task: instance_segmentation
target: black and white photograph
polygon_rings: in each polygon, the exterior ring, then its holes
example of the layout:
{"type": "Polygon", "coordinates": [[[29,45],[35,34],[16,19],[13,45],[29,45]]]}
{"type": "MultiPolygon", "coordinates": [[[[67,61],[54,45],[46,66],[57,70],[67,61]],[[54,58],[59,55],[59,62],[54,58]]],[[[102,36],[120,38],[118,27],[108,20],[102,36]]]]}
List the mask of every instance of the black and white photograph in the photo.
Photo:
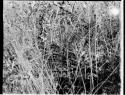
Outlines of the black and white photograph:
{"type": "Polygon", "coordinates": [[[2,90],[2,94],[35,94],[33,95],[39,94],[44,95],[48,94],[59,95],[123,95],[123,88],[124,66],[123,57],[124,49],[123,40],[124,36],[123,29],[123,0],[119,1],[52,1],[44,0],[40,1],[26,0],[3,0],[3,59],[2,90]]]}

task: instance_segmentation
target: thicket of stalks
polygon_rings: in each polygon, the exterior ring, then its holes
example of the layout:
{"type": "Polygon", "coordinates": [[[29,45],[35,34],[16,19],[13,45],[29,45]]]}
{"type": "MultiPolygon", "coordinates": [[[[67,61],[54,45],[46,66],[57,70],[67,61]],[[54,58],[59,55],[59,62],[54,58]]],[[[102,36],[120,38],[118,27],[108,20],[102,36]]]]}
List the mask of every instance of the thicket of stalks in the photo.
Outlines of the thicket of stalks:
{"type": "Polygon", "coordinates": [[[120,26],[120,20],[119,16],[115,17],[108,15],[108,9],[111,5],[119,8],[121,2],[79,2],[60,2],[56,3],[52,2],[36,2],[31,8],[31,4],[25,1],[19,8],[18,6],[19,0],[16,6],[16,3],[12,3],[14,7],[9,10],[5,10],[4,17],[4,35],[5,33],[4,41],[3,72],[3,93],[27,93],[58,94],[105,94],[120,94],[120,82],[121,84],[120,75],[120,26]],[[13,13],[11,18],[7,15],[12,11],[17,13],[13,13]],[[19,59],[20,57],[24,59],[19,59]],[[20,10],[21,12],[17,11],[20,10]],[[69,6],[67,7],[63,6],[69,6]],[[9,39],[6,38],[9,37],[9,39]]]}

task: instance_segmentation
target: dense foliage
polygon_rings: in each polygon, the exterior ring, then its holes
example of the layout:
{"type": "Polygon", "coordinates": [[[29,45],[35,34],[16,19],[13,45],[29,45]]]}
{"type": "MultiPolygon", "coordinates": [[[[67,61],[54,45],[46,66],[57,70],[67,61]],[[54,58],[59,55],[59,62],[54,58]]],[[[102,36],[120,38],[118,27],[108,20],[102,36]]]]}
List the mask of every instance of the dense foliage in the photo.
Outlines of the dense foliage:
{"type": "MultiPolygon", "coordinates": [[[[119,16],[113,17],[108,14],[106,6],[110,7],[111,3],[101,2],[86,2],[88,1],[80,2],[75,2],[74,4],[65,1],[56,3],[52,2],[43,2],[37,1],[31,8],[31,3],[22,3],[22,7],[20,9],[20,13],[17,12],[18,8],[13,8],[10,10],[14,10],[18,13],[11,17],[14,19],[9,18],[4,12],[5,17],[12,25],[8,26],[16,31],[14,36],[15,40],[10,41],[4,46],[3,65],[3,93],[23,93],[27,94],[34,93],[41,94],[39,93],[52,94],[105,94],[120,94],[121,83],[120,72],[120,64],[121,60],[120,55],[120,21],[119,16]],[[15,20],[20,18],[16,18],[15,15],[20,15],[21,19],[20,25],[19,26],[15,20]],[[68,8],[64,6],[70,6],[68,8]]],[[[119,4],[119,2],[115,2],[112,4],[119,4]]],[[[11,32],[7,35],[12,35],[11,32]]],[[[17,7],[16,2],[14,6],[17,7]]]]}

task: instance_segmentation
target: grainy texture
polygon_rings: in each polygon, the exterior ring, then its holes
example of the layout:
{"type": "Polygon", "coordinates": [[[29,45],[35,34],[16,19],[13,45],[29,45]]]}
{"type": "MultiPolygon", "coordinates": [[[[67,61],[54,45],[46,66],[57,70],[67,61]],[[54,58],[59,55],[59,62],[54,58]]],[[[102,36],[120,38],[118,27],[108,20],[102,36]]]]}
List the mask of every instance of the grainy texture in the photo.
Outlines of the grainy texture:
{"type": "Polygon", "coordinates": [[[121,33],[120,28],[121,28],[120,11],[120,1],[4,1],[3,15],[4,33],[3,73],[3,93],[8,94],[90,94],[95,95],[102,94],[108,95],[112,94],[116,95],[120,94],[121,84],[120,68],[121,62],[121,56],[120,58],[121,51],[121,47],[120,43],[121,41],[120,37],[121,33]]]}

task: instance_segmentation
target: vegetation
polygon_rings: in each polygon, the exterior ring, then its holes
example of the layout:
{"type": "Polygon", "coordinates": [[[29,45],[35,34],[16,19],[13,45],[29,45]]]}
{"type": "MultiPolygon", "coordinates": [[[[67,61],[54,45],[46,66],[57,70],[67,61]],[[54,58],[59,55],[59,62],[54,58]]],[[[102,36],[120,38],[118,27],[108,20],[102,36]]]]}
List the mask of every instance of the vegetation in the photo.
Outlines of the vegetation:
{"type": "Polygon", "coordinates": [[[120,65],[121,60],[120,53],[121,52],[120,47],[120,31],[121,23],[119,17],[119,15],[115,17],[108,14],[108,7],[113,6],[120,8],[120,2],[116,1],[110,2],[100,2],[92,1],[94,2],[84,1],[85,2],[76,1],[70,2],[66,1],[62,2],[44,1],[40,2],[40,1],[33,2],[25,1],[17,1],[13,2],[9,1],[8,2],[10,9],[8,10],[4,7],[4,22],[9,26],[10,32],[7,32],[7,29],[4,30],[4,34],[10,33],[4,38],[10,37],[14,40],[5,40],[4,52],[3,59],[3,93],[18,93],[29,94],[33,93],[38,94],[97,94],[120,94],[121,84],[120,69],[120,65]],[[10,11],[16,11],[11,18],[7,17],[10,11]],[[21,4],[18,3],[21,2],[21,4]]]}

